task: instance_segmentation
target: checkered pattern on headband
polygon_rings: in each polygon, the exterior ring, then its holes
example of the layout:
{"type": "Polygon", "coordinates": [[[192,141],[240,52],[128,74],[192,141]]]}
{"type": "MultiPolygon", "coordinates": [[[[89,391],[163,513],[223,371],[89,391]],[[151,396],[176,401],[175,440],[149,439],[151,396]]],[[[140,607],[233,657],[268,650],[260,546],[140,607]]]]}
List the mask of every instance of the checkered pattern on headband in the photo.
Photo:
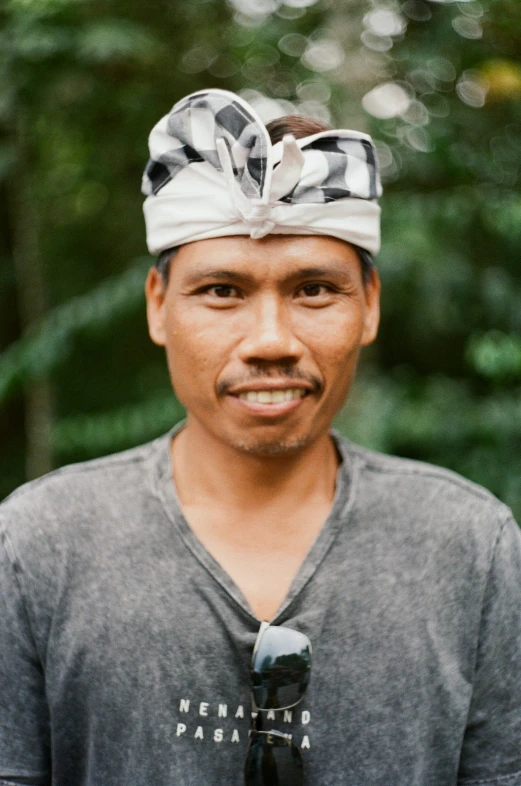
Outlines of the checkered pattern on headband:
{"type": "Polygon", "coordinates": [[[155,138],[151,135],[151,156],[145,171],[142,190],[146,195],[155,194],[189,164],[206,161],[218,170],[222,170],[216,146],[217,139],[222,138],[228,146],[236,177],[244,194],[249,197],[260,197],[265,183],[268,138],[266,131],[261,129],[257,121],[243,105],[221,94],[209,91],[191,95],[176,104],[167,119],[166,129],[169,139],[168,147],[164,150],[152,148],[155,138]]]}
{"type": "Polygon", "coordinates": [[[380,190],[376,157],[374,147],[368,140],[348,137],[339,135],[320,138],[301,148],[306,161],[299,182],[292,191],[280,200],[291,204],[306,203],[325,203],[349,197],[372,200],[380,196],[380,190]],[[308,177],[306,170],[311,173],[308,177]]]}
{"type": "MultiPolygon", "coordinates": [[[[164,133],[152,133],[150,138],[151,156],[145,171],[142,191],[147,195],[156,194],[183,169],[189,164],[206,161],[216,169],[222,171],[216,145],[217,139],[223,138],[230,153],[235,177],[245,195],[250,198],[262,196],[266,174],[269,140],[268,131],[247,109],[244,103],[233,100],[232,94],[209,90],[191,95],[176,104],[169,115],[155,127],[164,133]]],[[[381,195],[374,147],[369,140],[340,134],[317,138],[302,147],[305,163],[298,184],[280,201],[292,204],[305,203],[325,203],[349,197],[373,200],[381,195]]]]}

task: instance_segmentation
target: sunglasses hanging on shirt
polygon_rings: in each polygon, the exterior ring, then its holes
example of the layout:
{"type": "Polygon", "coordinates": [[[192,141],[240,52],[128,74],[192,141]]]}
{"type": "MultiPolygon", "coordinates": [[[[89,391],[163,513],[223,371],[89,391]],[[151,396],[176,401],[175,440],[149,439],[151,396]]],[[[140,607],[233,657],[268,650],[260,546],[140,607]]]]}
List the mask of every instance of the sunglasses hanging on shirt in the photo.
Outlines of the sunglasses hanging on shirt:
{"type": "Polygon", "coordinates": [[[251,663],[253,728],[251,728],[245,764],[245,786],[303,786],[303,765],[301,752],[288,735],[275,730],[263,730],[263,714],[271,710],[286,710],[296,706],[303,698],[309,681],[311,666],[311,643],[305,635],[289,628],[274,626],[262,622],[255,645],[251,663]]]}

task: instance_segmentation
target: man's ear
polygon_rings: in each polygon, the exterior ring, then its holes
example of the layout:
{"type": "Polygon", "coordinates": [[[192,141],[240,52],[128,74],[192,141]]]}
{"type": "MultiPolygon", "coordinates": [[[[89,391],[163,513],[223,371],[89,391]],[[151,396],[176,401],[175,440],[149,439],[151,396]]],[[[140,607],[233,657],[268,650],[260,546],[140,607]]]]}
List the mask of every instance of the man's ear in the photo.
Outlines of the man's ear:
{"type": "Polygon", "coordinates": [[[364,286],[365,310],[364,323],[361,340],[361,345],[366,346],[372,343],[375,339],[377,335],[380,317],[380,293],[381,285],[379,276],[377,271],[374,267],[370,272],[370,279],[364,286]]]}
{"type": "Polygon", "coordinates": [[[149,333],[151,340],[156,344],[160,346],[164,346],[166,342],[166,322],[165,311],[166,285],[160,272],[153,266],[149,272],[146,280],[145,289],[147,308],[147,317],[149,333]]]}

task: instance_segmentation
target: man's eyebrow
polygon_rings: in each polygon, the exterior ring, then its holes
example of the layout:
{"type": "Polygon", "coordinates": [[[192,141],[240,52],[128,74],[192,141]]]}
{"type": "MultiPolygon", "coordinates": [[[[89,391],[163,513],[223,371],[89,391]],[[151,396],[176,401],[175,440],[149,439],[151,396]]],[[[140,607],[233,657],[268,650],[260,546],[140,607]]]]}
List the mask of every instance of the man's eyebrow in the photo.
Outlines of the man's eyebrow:
{"type": "MultiPolygon", "coordinates": [[[[200,269],[189,272],[184,280],[184,284],[188,286],[195,286],[201,284],[207,280],[215,281],[232,282],[245,285],[254,285],[257,279],[254,275],[233,270],[221,269],[200,269]]],[[[351,272],[345,263],[340,262],[329,264],[323,267],[317,266],[308,266],[295,269],[289,273],[285,278],[286,281],[293,281],[311,278],[334,277],[351,280],[352,276],[351,272]]]]}
{"type": "Polygon", "coordinates": [[[244,284],[249,284],[253,283],[255,279],[252,275],[235,271],[223,269],[210,269],[206,270],[196,270],[186,276],[184,283],[187,285],[196,285],[208,279],[227,282],[232,281],[244,284]]]}
{"type": "Polygon", "coordinates": [[[350,270],[346,264],[338,263],[333,263],[325,267],[319,267],[313,266],[301,268],[291,273],[288,277],[289,279],[298,278],[318,277],[337,276],[350,278],[351,276],[350,270]]]}

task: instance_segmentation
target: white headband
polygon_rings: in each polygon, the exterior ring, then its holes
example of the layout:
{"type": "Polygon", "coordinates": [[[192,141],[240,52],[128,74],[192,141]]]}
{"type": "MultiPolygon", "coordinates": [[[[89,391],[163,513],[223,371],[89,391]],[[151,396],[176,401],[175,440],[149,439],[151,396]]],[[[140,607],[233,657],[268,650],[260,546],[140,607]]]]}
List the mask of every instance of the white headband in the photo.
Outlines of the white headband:
{"type": "Polygon", "coordinates": [[[291,134],[272,146],[267,129],[251,106],[234,93],[218,89],[210,89],[187,96],[156,124],[149,137],[150,159],[143,177],[142,191],[147,196],[144,205],[148,249],[153,254],[192,241],[231,235],[248,235],[258,239],[270,233],[327,235],[342,239],[376,254],[380,245],[380,209],[376,201],[381,191],[375,147],[369,135],[349,130],[334,130],[322,132],[296,140],[291,134]]]}

